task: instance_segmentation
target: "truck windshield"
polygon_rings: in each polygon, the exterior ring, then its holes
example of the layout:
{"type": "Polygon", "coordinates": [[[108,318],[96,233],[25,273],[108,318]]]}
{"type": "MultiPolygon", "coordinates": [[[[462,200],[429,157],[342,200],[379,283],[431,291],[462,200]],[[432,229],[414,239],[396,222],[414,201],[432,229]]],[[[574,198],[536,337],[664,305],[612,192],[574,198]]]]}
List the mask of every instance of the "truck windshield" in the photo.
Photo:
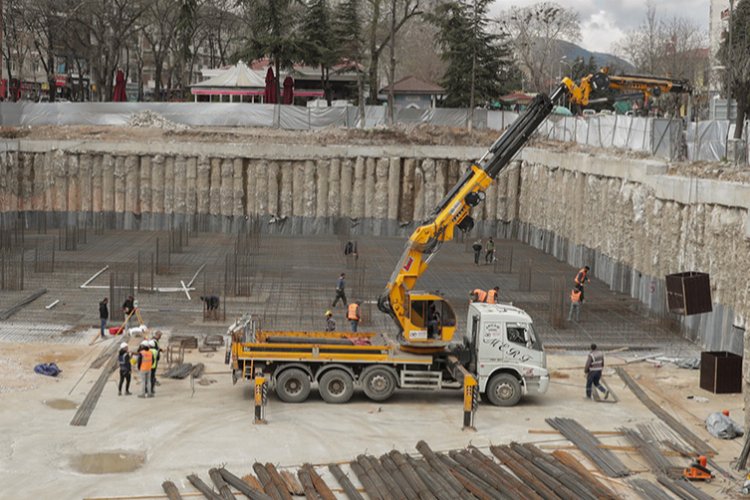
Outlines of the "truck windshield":
{"type": "Polygon", "coordinates": [[[529,323],[508,323],[506,328],[508,341],[518,344],[526,346],[531,349],[541,351],[543,348],[540,338],[536,334],[533,328],[533,325],[529,323]]]}

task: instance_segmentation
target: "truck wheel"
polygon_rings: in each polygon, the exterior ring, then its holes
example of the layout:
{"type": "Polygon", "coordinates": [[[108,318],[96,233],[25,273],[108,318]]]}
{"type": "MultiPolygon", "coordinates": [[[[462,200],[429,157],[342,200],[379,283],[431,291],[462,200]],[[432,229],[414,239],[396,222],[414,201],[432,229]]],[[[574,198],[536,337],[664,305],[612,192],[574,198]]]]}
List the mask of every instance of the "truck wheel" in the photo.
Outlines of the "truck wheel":
{"type": "Polygon", "coordinates": [[[366,396],[370,399],[377,402],[384,401],[391,397],[397,386],[396,380],[390,370],[382,367],[376,367],[365,371],[362,377],[361,382],[366,396]]]}
{"type": "Polygon", "coordinates": [[[492,404],[496,406],[513,406],[518,403],[522,395],[521,386],[517,378],[510,374],[504,372],[493,377],[488,384],[486,388],[486,395],[492,404]]]}
{"type": "Polygon", "coordinates": [[[282,401],[290,403],[299,403],[305,401],[308,397],[310,393],[310,380],[308,375],[303,370],[296,368],[289,368],[281,373],[276,380],[276,392],[278,396],[282,401]]]}
{"type": "Polygon", "coordinates": [[[322,397],[327,403],[334,404],[342,404],[348,402],[352,397],[354,390],[353,380],[349,373],[343,370],[337,369],[331,369],[325,373],[320,379],[318,383],[320,393],[322,397]]]}

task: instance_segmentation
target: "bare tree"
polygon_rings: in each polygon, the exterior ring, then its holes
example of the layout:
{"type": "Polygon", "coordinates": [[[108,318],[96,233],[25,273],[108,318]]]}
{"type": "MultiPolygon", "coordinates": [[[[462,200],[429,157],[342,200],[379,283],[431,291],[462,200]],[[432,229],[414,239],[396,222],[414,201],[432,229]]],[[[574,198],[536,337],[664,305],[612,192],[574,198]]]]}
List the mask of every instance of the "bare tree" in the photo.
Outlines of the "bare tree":
{"type": "Polygon", "coordinates": [[[200,10],[200,24],[203,30],[209,54],[209,62],[211,67],[216,67],[226,65],[234,49],[241,39],[241,19],[234,10],[235,0],[210,0],[205,2],[200,10]]]}
{"type": "Polygon", "coordinates": [[[137,22],[146,9],[150,0],[108,0],[104,2],[96,0],[81,0],[79,15],[75,16],[75,20],[80,23],[89,36],[89,56],[92,78],[96,83],[97,92],[99,100],[110,100],[112,95],[114,74],[120,64],[120,55],[127,42],[132,39],[132,35],[137,28],[137,22]]]}
{"type": "Polygon", "coordinates": [[[574,42],[580,39],[580,27],[578,13],[574,10],[563,7],[553,2],[542,2],[526,8],[513,7],[500,18],[500,29],[509,35],[520,66],[527,73],[532,90],[539,92],[548,91],[551,84],[556,80],[561,54],[559,43],[562,40],[574,42]]]}
{"type": "MultiPolygon", "coordinates": [[[[2,32],[3,36],[0,44],[8,76],[8,82],[15,78],[22,82],[24,75],[24,69],[27,62],[32,56],[33,46],[33,39],[24,24],[24,16],[26,0],[4,0],[2,8],[2,32]],[[14,74],[13,67],[18,68],[18,73],[14,74]]],[[[16,96],[9,93],[9,99],[15,100],[16,96]]]]}
{"type": "Polygon", "coordinates": [[[379,63],[382,52],[410,19],[423,13],[421,6],[421,0],[366,0],[366,13],[367,25],[366,29],[368,40],[369,58],[368,79],[370,99],[372,103],[376,103],[379,87],[379,63]]]}
{"type": "Polygon", "coordinates": [[[706,62],[704,57],[698,57],[698,51],[707,45],[707,34],[701,27],[688,18],[676,17],[666,20],[659,17],[655,4],[650,0],[646,1],[646,16],[638,28],[629,32],[616,46],[616,51],[633,63],[638,72],[653,75],[666,75],[676,78],[685,78],[693,80],[704,71],[706,62]]]}
{"type": "Polygon", "coordinates": [[[163,100],[163,72],[165,62],[173,47],[180,12],[179,7],[179,2],[175,0],[148,0],[144,11],[138,22],[138,29],[148,44],[154,68],[154,100],[159,101],[163,100]]]}
{"type": "Polygon", "coordinates": [[[400,36],[400,42],[397,47],[397,59],[399,63],[395,77],[396,81],[403,76],[412,75],[428,82],[439,82],[445,71],[446,65],[435,48],[435,41],[437,37],[437,29],[434,24],[427,22],[420,16],[412,19],[405,25],[400,36]]]}

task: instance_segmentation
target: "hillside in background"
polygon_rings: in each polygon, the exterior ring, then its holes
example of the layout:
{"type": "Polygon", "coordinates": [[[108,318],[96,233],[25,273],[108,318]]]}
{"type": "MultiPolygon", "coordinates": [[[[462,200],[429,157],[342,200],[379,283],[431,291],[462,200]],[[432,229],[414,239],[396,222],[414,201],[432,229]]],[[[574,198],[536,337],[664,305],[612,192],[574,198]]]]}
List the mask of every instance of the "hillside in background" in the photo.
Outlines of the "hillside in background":
{"type": "Polygon", "coordinates": [[[621,58],[612,54],[600,52],[591,52],[573,43],[565,41],[560,41],[559,44],[562,55],[566,57],[566,60],[571,62],[580,57],[587,62],[592,55],[598,67],[608,66],[616,73],[632,73],[635,69],[633,65],[621,58]]]}

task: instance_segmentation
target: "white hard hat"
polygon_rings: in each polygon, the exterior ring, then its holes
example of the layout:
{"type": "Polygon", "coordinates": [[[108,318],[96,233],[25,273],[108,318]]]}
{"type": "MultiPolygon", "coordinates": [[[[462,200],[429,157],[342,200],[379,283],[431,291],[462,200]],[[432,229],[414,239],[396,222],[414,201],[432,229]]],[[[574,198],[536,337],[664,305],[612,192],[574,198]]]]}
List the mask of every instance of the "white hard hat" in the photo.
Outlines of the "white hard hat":
{"type": "Polygon", "coordinates": [[[154,340],[150,340],[149,342],[148,340],[148,344],[150,347],[154,347],[156,346],[156,342],[154,340]]]}
{"type": "Polygon", "coordinates": [[[128,347],[128,343],[126,342],[122,342],[120,345],[120,349],[128,347]]]}

